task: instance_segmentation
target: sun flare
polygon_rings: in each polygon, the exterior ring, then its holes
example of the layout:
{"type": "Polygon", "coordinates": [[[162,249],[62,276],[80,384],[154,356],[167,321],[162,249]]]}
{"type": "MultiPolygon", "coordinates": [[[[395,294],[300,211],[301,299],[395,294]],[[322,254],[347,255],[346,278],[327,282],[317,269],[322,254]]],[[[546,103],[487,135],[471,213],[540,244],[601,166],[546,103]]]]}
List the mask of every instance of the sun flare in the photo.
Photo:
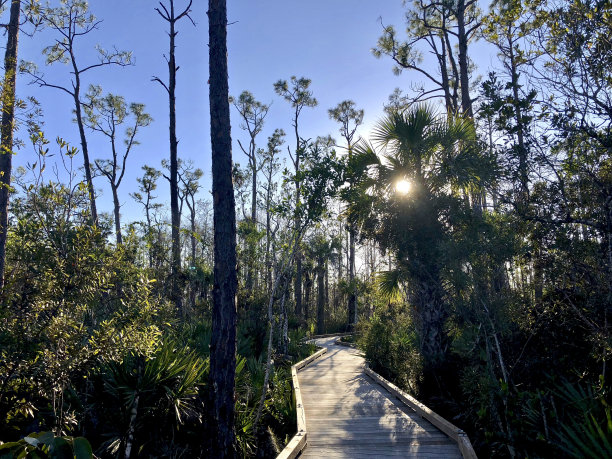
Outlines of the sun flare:
{"type": "Polygon", "coordinates": [[[395,184],[395,189],[397,193],[404,195],[408,194],[411,188],[411,182],[406,179],[399,179],[395,184]]]}

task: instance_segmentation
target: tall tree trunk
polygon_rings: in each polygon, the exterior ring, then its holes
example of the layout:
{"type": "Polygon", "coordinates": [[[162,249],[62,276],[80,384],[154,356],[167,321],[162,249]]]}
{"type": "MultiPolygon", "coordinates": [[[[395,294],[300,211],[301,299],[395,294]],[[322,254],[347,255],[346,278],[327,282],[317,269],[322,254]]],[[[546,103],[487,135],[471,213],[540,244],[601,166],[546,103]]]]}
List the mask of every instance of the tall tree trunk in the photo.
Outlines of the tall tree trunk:
{"type": "Polygon", "coordinates": [[[510,29],[508,32],[508,41],[509,59],[511,78],[511,82],[513,94],[513,101],[516,123],[517,142],[519,161],[519,177],[521,189],[521,195],[520,199],[525,206],[528,196],[528,177],[527,150],[525,140],[525,127],[523,121],[522,111],[519,92],[520,88],[517,61],[515,54],[514,43],[510,29]]]}
{"type": "MultiPolygon", "coordinates": [[[[444,93],[445,107],[448,114],[454,112],[452,97],[450,91],[451,85],[449,80],[447,56],[446,42],[443,37],[440,41],[441,43],[441,49],[439,54],[437,54],[438,62],[440,67],[440,71],[442,82],[442,88],[444,93]]],[[[442,22],[441,26],[442,30],[446,30],[446,25],[447,15],[445,11],[442,12],[442,22]]]]}
{"type": "Polygon", "coordinates": [[[350,223],[349,230],[349,279],[350,291],[348,305],[348,324],[350,329],[357,323],[357,311],[356,305],[357,305],[355,289],[355,228],[353,223],[350,223]]]}
{"type": "Polygon", "coordinates": [[[325,334],[325,318],[324,314],[325,294],[325,288],[324,281],[325,273],[324,264],[323,260],[319,260],[317,270],[317,334],[325,334]]]}
{"type": "Polygon", "coordinates": [[[13,0],[11,4],[7,43],[5,55],[5,73],[2,91],[2,123],[0,127],[1,140],[0,151],[0,289],[4,288],[6,255],[6,245],[8,233],[8,212],[11,183],[13,144],[16,75],[18,48],[19,23],[21,0],[13,0]]]}
{"type": "MultiPolygon", "coordinates": [[[[302,315],[302,253],[298,246],[298,250],[296,254],[296,275],[294,285],[295,307],[295,313],[299,319],[302,315]]],[[[300,170],[300,165],[301,149],[298,125],[298,113],[296,110],[294,127],[296,139],[295,162],[294,161],[296,175],[300,170]]],[[[301,197],[299,180],[296,180],[296,210],[299,205],[301,197]]],[[[296,213],[295,224],[295,231],[299,231],[301,223],[299,217],[296,213]]]]}
{"type": "MultiPolygon", "coordinates": [[[[254,423],[254,429],[256,432],[263,409],[267,392],[269,385],[269,378],[273,364],[272,360],[273,342],[274,318],[273,307],[277,288],[274,288],[270,296],[268,303],[268,323],[269,331],[267,347],[266,364],[263,387],[262,388],[262,392],[258,406],[254,423]]],[[[277,283],[281,283],[281,279],[283,279],[282,284],[282,300],[284,303],[286,296],[286,291],[288,288],[288,281],[284,279],[284,274],[282,274],[277,283]]]]}
{"type": "Polygon", "coordinates": [[[329,260],[325,260],[325,291],[324,304],[325,310],[329,311],[329,260]]]}
{"type": "Polygon", "coordinates": [[[444,357],[447,349],[448,339],[445,329],[445,325],[448,314],[442,298],[442,288],[439,273],[432,273],[429,277],[416,280],[418,286],[416,294],[415,304],[418,304],[418,311],[421,324],[421,349],[427,365],[435,369],[439,363],[444,361],[444,357]]]}
{"type": "Polygon", "coordinates": [[[171,13],[170,30],[169,35],[170,39],[169,60],[168,58],[169,80],[168,88],[169,100],[169,126],[170,148],[170,202],[171,210],[172,264],[172,289],[171,296],[179,315],[182,316],[182,301],[179,280],[179,275],[181,267],[180,244],[180,220],[178,180],[178,142],[176,134],[176,78],[177,68],[175,58],[175,38],[177,34],[175,27],[174,1],[170,0],[171,13]]]}
{"type": "MultiPolygon", "coordinates": [[[[195,233],[196,229],[195,214],[195,201],[190,215],[191,225],[191,266],[196,267],[196,240],[195,233]]],[[[194,313],[196,305],[197,287],[197,282],[192,282],[189,295],[190,295],[189,301],[191,309],[190,313],[194,313]]]]}
{"type": "Polygon", "coordinates": [[[296,257],[296,275],[294,283],[295,308],[295,312],[298,317],[300,317],[303,315],[302,304],[302,256],[301,251],[298,250],[296,257]]]}
{"type": "Polygon", "coordinates": [[[235,200],[232,179],[232,151],[228,79],[227,36],[227,11],[226,0],[209,0],[208,18],[209,22],[209,87],[211,130],[213,195],[214,215],[214,271],[212,333],[210,349],[210,382],[215,434],[211,456],[215,458],[236,458],[234,423],[235,413],[234,403],[236,358],[236,321],[237,317],[236,302],[237,281],[236,264],[236,231],[235,200]]]}
{"type": "MultiPolygon", "coordinates": [[[[257,172],[255,158],[250,158],[250,162],[252,170],[252,191],[251,214],[252,230],[257,231],[257,172]]],[[[245,287],[248,292],[252,292],[254,282],[255,270],[254,266],[255,262],[254,256],[249,256],[247,264],[247,269],[245,287]]],[[[246,253],[253,253],[256,248],[246,246],[246,253]]],[[[253,156],[256,154],[251,149],[253,156]]]]}
{"type": "MultiPolygon", "coordinates": [[[[252,168],[252,172],[253,176],[252,179],[251,214],[251,218],[256,229],[257,227],[257,166],[253,157],[252,164],[253,162],[252,168]]],[[[254,151],[252,155],[255,155],[254,151]]]]}
{"type": "Polygon", "coordinates": [[[310,272],[307,270],[304,274],[305,279],[304,286],[304,301],[303,306],[304,318],[306,322],[309,318],[310,296],[311,295],[312,283],[310,272]]]}
{"type": "Polygon", "coordinates": [[[114,211],[116,238],[117,246],[122,245],[122,238],[120,216],[120,204],[118,196],[118,191],[116,186],[111,185],[112,193],[113,197],[114,211]]]}
{"type": "Polygon", "coordinates": [[[466,116],[473,117],[472,102],[469,89],[469,62],[467,53],[468,51],[468,38],[465,26],[465,17],[466,11],[465,0],[458,0],[457,9],[457,29],[458,49],[459,73],[461,92],[461,101],[462,111],[466,116]]]}
{"type": "Polygon", "coordinates": [[[286,306],[286,298],[288,293],[288,289],[284,289],[281,301],[281,320],[280,327],[281,351],[283,355],[288,355],[288,348],[289,344],[288,333],[288,310],[286,306]]]}
{"type": "MultiPolygon", "coordinates": [[[[98,224],[98,218],[95,195],[95,190],[91,173],[91,167],[88,150],[88,146],[82,116],[82,111],[80,99],[80,77],[77,70],[75,74],[74,98],[76,119],[79,131],[84,163],[84,167],[88,191],[90,203],[91,214],[94,225],[98,224]]],[[[76,63],[74,66],[76,70],[76,63]]]]}
{"type": "Polygon", "coordinates": [[[195,202],[194,205],[193,210],[192,210],[190,215],[191,231],[191,256],[192,264],[196,265],[195,264],[196,256],[196,250],[197,242],[195,234],[196,234],[196,224],[195,217],[196,219],[195,208],[195,202]]]}
{"type": "Polygon", "coordinates": [[[269,188],[271,183],[268,183],[268,189],[266,203],[266,248],[265,261],[266,269],[267,289],[269,293],[272,288],[272,267],[270,250],[271,248],[271,227],[270,204],[270,200],[271,200],[269,188]]]}

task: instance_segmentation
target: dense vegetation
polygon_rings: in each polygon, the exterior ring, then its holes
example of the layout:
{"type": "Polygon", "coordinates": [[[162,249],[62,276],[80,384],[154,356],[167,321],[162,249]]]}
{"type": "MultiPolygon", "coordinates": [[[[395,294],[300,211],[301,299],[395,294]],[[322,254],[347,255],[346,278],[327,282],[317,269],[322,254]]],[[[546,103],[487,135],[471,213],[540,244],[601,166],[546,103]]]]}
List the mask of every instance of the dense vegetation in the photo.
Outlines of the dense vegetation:
{"type": "MultiPolygon", "coordinates": [[[[162,1],[157,11],[170,28],[169,79],[155,78],[169,97],[170,150],[161,167],[145,166],[132,198],[143,207],[141,216],[121,215],[119,194],[129,154],[152,121],[144,106],[94,87],[81,88],[80,75],[101,66],[120,67],[130,64],[130,53],[101,50],[100,65],[82,64],[73,42],[98,29],[85,1],[61,0],[47,6],[34,1],[4,0],[8,39],[4,65],[0,208],[0,441],[0,453],[88,457],[90,446],[99,457],[274,457],[294,432],[295,418],[289,366],[315,350],[302,342],[309,335],[352,330],[372,367],[463,428],[482,457],[608,457],[612,451],[610,380],[612,281],[612,7],[610,2],[590,0],[494,1],[485,13],[474,0],[438,3],[425,0],[406,3],[406,39],[386,25],[373,54],[394,62],[396,72],[423,77],[424,85],[393,92],[376,127],[362,139],[356,135],[365,114],[349,99],[328,110],[329,117],[338,123],[340,142],[325,133],[314,140],[301,136],[301,113],[319,104],[305,76],[274,82],[278,103],[291,105],[290,134],[278,127],[267,140],[260,136],[270,108],[247,90],[227,99],[227,74],[211,63],[214,180],[220,167],[233,165],[217,152],[228,152],[229,126],[228,107],[243,129],[233,133],[248,165],[232,167],[233,185],[213,180],[213,203],[203,198],[202,169],[180,157],[176,135],[176,28],[191,17],[190,2],[162,1]],[[47,139],[38,102],[15,95],[15,76],[72,97],[80,146],[47,139]],[[58,89],[30,62],[16,66],[19,28],[31,34],[41,27],[60,37],[44,51],[47,65],[71,65],[71,79],[58,89]],[[496,69],[479,79],[471,52],[475,41],[487,42],[497,53],[496,69]],[[110,155],[103,159],[89,158],[87,142],[94,135],[108,139],[110,155]],[[95,183],[111,190],[113,215],[97,212],[95,183]],[[20,148],[36,153],[38,161],[12,171],[11,156],[20,148]],[[236,241],[237,264],[220,265],[221,252],[231,253],[223,237],[236,241]],[[235,323],[216,308],[221,300],[238,315],[235,323]],[[169,200],[156,188],[163,176],[170,182],[169,200]],[[229,409],[219,395],[219,388],[230,381],[229,409]],[[218,204],[234,203],[236,222],[218,204]],[[219,412],[234,430],[223,433],[219,412]]],[[[224,42],[225,18],[210,30],[210,43],[224,42]]],[[[225,2],[211,1],[211,11],[224,15],[225,2]]]]}

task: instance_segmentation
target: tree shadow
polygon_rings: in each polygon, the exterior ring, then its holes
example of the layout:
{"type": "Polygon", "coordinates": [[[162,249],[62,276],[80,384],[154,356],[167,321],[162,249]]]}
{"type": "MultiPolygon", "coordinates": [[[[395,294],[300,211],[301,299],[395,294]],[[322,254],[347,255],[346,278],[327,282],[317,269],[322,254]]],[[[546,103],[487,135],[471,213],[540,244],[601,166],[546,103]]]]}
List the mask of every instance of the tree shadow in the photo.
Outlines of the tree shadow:
{"type": "Polygon", "coordinates": [[[419,417],[415,412],[364,373],[365,361],[358,350],[334,344],[336,338],[317,339],[317,345],[328,348],[328,353],[298,373],[306,417],[308,436],[308,447],[302,452],[302,457],[349,457],[353,458],[368,457],[419,457],[462,458],[457,445],[428,421],[419,417]]]}

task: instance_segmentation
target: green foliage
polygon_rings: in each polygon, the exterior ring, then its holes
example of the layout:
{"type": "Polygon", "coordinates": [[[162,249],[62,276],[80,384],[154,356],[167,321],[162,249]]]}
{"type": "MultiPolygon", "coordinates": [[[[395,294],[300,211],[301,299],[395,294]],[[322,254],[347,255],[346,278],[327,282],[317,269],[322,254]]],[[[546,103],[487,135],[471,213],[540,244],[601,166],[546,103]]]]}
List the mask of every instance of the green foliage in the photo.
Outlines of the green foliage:
{"type": "Polygon", "coordinates": [[[81,437],[60,437],[56,436],[51,432],[41,432],[39,433],[32,433],[17,442],[0,443],[0,458],[5,459],[21,458],[28,459],[40,459],[44,458],[55,459],[90,459],[94,457],[91,446],[85,438],[81,437]]]}
{"type": "Polygon", "coordinates": [[[422,358],[419,351],[419,345],[412,318],[403,308],[396,304],[390,304],[377,310],[369,321],[361,321],[358,325],[358,345],[364,351],[366,359],[374,371],[378,372],[386,378],[396,382],[400,387],[407,390],[413,394],[417,394],[422,373],[422,358]]]}
{"type": "MultiPolygon", "coordinates": [[[[121,407],[122,419],[121,424],[127,426],[132,423],[144,424],[148,422],[152,425],[170,417],[177,425],[184,423],[185,419],[198,417],[199,408],[197,404],[197,398],[200,388],[207,383],[208,361],[200,359],[195,352],[186,349],[175,342],[167,341],[151,355],[147,356],[133,353],[126,355],[120,363],[112,362],[107,363],[101,368],[105,390],[115,401],[114,405],[121,407]]],[[[115,416],[116,426],[120,420],[115,416]]]]}
{"type": "Polygon", "coordinates": [[[574,458],[597,458],[606,457],[612,450],[612,412],[607,394],[603,388],[603,375],[602,377],[602,386],[596,387],[585,387],[581,385],[573,385],[567,382],[562,385],[559,390],[559,397],[566,403],[566,408],[570,413],[568,420],[561,423],[556,434],[561,447],[567,454],[574,458]]]}

